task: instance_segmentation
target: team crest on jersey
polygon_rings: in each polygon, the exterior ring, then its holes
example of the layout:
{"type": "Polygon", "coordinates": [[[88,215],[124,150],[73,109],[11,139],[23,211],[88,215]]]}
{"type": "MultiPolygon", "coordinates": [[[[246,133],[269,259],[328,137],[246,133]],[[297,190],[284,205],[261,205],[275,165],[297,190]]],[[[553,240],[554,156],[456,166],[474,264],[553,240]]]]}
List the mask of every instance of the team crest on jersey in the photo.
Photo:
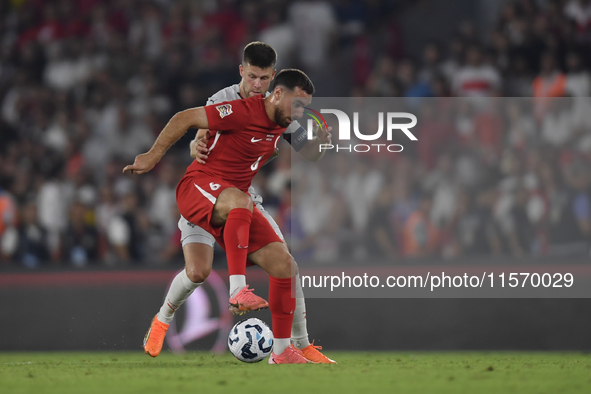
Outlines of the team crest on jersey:
{"type": "Polygon", "coordinates": [[[220,117],[223,118],[228,115],[232,114],[232,108],[231,104],[223,104],[225,105],[216,106],[216,108],[219,112],[220,113],[220,117]]]}

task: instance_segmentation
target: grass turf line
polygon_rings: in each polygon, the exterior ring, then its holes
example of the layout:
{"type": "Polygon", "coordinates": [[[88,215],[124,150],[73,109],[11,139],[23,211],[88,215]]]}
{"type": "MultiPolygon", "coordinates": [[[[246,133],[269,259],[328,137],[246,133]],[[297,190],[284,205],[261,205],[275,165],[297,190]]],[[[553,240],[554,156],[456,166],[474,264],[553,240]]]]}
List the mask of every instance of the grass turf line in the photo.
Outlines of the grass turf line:
{"type": "Polygon", "coordinates": [[[328,352],[329,357],[336,359],[339,365],[268,365],[266,359],[256,364],[241,363],[228,354],[220,356],[207,353],[188,353],[184,355],[165,353],[154,359],[140,352],[106,352],[32,353],[0,353],[0,393],[45,393],[49,394],[86,393],[192,393],[198,392],[217,393],[316,393],[357,393],[372,389],[376,392],[419,393],[591,393],[591,354],[579,353],[549,352],[328,352]]]}

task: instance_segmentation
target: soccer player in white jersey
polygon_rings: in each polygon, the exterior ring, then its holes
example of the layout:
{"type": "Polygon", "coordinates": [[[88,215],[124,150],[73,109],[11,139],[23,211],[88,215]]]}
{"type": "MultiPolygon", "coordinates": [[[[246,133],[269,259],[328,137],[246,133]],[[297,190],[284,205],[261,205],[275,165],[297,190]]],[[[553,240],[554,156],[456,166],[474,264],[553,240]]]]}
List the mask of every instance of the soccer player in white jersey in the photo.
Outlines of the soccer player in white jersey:
{"type": "MultiPolygon", "coordinates": [[[[199,286],[205,281],[212,268],[214,237],[202,228],[181,217],[178,224],[181,231],[181,238],[186,268],[174,278],[161,309],[153,320],[150,328],[144,340],[144,351],[154,358],[160,353],[166,333],[176,311],[192,293],[199,286]]],[[[241,78],[240,83],[221,90],[208,99],[207,105],[246,98],[266,93],[275,74],[276,52],[272,47],[261,42],[252,42],[244,48],[242,63],[239,67],[241,78]]],[[[301,351],[305,358],[316,363],[336,363],[318,351],[322,348],[309,342],[307,329],[305,303],[299,275],[296,275],[296,307],[293,320],[291,337],[293,346],[301,351]]],[[[312,141],[308,141],[306,130],[294,121],[283,135],[296,151],[303,155],[307,160],[316,161],[322,156],[319,147],[320,143],[330,143],[330,130],[315,130],[318,136],[312,141]]],[[[231,275],[230,280],[230,304],[238,294],[242,296],[250,294],[244,275],[231,275]]],[[[200,139],[205,134],[205,130],[200,130],[191,144],[191,155],[201,163],[206,164],[205,144],[200,139]]],[[[271,225],[279,237],[284,240],[282,233],[274,220],[262,206],[262,197],[255,193],[254,188],[250,187],[249,192],[253,201],[271,225]]],[[[247,305],[245,309],[236,304],[229,309],[234,313],[240,313],[244,310],[254,310],[266,307],[266,301],[254,296],[252,305],[247,305]]]]}

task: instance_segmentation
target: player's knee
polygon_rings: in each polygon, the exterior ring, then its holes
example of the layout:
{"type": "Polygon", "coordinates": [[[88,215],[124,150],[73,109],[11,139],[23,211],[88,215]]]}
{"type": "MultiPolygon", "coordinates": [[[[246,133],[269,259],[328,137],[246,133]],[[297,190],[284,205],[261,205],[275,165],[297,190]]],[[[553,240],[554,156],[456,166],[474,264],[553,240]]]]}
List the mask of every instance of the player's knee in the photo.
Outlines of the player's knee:
{"type": "Polygon", "coordinates": [[[250,197],[250,196],[247,195],[243,193],[238,194],[237,192],[234,197],[230,204],[230,210],[239,208],[242,209],[249,209],[252,213],[253,205],[252,201],[250,197]]]}
{"type": "Polygon", "coordinates": [[[253,204],[250,196],[245,193],[241,192],[240,190],[231,188],[224,190],[217,200],[216,205],[220,211],[220,213],[229,213],[230,210],[240,208],[248,209],[252,211],[253,204]]]}
{"type": "Polygon", "coordinates": [[[289,278],[294,276],[297,272],[297,266],[292,256],[287,252],[281,254],[281,258],[277,259],[276,266],[277,277],[282,278],[289,278]]]}
{"type": "Polygon", "coordinates": [[[299,274],[299,269],[297,264],[291,255],[290,254],[291,260],[291,272],[292,276],[299,274]]]}
{"type": "Polygon", "coordinates": [[[202,264],[187,264],[186,268],[186,272],[189,279],[194,283],[201,283],[205,281],[209,275],[211,271],[211,266],[202,264]]]}

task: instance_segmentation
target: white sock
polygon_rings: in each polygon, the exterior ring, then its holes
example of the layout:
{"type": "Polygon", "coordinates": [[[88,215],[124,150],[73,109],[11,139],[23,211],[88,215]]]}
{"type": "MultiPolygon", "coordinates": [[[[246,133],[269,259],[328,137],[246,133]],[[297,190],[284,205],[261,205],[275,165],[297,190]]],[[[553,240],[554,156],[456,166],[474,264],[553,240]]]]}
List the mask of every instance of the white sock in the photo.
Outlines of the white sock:
{"type": "Polygon", "coordinates": [[[290,339],[288,338],[275,338],[274,340],[273,351],[274,355],[278,355],[284,352],[287,347],[289,347],[290,343],[290,339]]]}
{"type": "Polygon", "coordinates": [[[299,274],[297,274],[296,277],[295,291],[296,301],[296,306],[293,319],[291,335],[291,340],[294,346],[299,349],[302,349],[310,345],[307,329],[306,311],[305,304],[305,300],[299,274]]]}
{"type": "Polygon", "coordinates": [[[246,280],[245,275],[230,275],[229,278],[229,291],[230,297],[232,297],[239,292],[242,288],[246,287],[246,280]]]}
{"type": "Polygon", "coordinates": [[[173,319],[175,311],[180,307],[193,292],[197,288],[203,283],[195,283],[191,281],[187,275],[186,270],[182,270],[173,280],[166,296],[165,301],[157,315],[159,321],[166,324],[170,324],[173,319]]]}

